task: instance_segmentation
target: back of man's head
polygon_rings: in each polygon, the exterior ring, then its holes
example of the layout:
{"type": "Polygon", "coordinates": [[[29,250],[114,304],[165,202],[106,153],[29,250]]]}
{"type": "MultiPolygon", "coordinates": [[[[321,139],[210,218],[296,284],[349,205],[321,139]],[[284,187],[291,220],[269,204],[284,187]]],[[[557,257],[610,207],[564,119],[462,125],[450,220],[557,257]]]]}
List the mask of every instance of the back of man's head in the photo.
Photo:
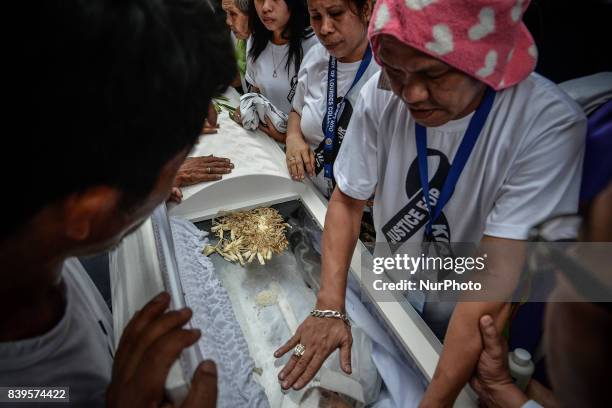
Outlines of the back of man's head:
{"type": "Polygon", "coordinates": [[[16,125],[3,151],[23,164],[14,167],[6,159],[1,166],[6,191],[19,192],[8,199],[7,215],[0,230],[0,240],[26,224],[39,210],[71,194],[98,185],[111,186],[121,191],[127,206],[137,203],[149,194],[158,178],[163,165],[195,142],[203,123],[211,97],[223,91],[232,80],[236,71],[231,40],[220,13],[215,14],[206,0],[50,0],[37,3],[26,13],[14,15],[21,26],[14,35],[25,42],[11,62],[18,72],[15,82],[18,90],[9,121],[16,125]],[[31,14],[35,6],[37,19],[31,14]]]}

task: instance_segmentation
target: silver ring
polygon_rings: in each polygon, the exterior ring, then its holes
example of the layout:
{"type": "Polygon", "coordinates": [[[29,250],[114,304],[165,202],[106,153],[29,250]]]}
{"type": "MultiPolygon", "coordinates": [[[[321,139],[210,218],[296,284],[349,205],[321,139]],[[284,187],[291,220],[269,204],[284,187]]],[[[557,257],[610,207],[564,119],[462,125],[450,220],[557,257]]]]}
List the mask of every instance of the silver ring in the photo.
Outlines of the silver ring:
{"type": "Polygon", "coordinates": [[[207,167],[207,173],[210,174],[211,172],[211,167],[207,167]]]}
{"type": "Polygon", "coordinates": [[[299,358],[305,353],[305,346],[300,343],[294,348],[294,352],[293,355],[299,358]]]}
{"type": "Polygon", "coordinates": [[[292,157],[289,158],[289,161],[293,161],[292,162],[296,160],[296,158],[292,156],[292,157]]]}

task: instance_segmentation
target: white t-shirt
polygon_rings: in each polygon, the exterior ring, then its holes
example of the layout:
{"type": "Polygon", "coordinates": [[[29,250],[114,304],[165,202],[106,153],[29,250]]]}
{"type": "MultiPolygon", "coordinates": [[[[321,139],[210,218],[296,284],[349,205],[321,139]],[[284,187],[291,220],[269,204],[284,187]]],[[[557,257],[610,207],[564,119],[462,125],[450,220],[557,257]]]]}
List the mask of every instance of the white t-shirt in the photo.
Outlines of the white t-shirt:
{"type": "MultiPolygon", "coordinates": [[[[292,105],[294,111],[301,115],[301,131],[306,141],[315,154],[316,162],[316,177],[312,180],[318,188],[324,195],[328,196],[327,182],[322,171],[323,163],[323,147],[322,143],[324,139],[323,124],[327,103],[327,90],[329,59],[330,55],[323,45],[316,43],[304,58],[298,76],[298,81],[292,105]]],[[[338,140],[343,138],[349,123],[361,89],[364,84],[376,73],[381,69],[372,57],[364,74],[348,95],[343,109],[338,118],[338,140]]],[[[361,62],[343,63],[338,61],[337,68],[337,95],[338,99],[345,96],[356,75],[361,62]]]]}
{"type": "MultiPolygon", "coordinates": [[[[270,42],[254,62],[250,56],[250,51],[253,45],[253,35],[247,40],[247,64],[245,78],[248,83],[258,88],[263,95],[277,108],[288,114],[291,109],[291,103],[297,82],[297,76],[295,68],[295,62],[292,60],[292,65],[288,71],[286,67],[288,55],[289,45],[277,45],[270,42]],[[277,73],[277,77],[274,77],[274,69],[277,73]]],[[[318,43],[318,40],[312,31],[309,31],[306,37],[302,42],[303,55],[306,55],[312,46],[318,43]]]]}
{"type": "MultiPolygon", "coordinates": [[[[532,74],[516,86],[497,92],[492,109],[452,195],[435,224],[434,236],[437,241],[466,242],[479,242],[484,235],[512,239],[525,240],[530,227],[553,214],[570,213],[577,211],[586,127],[586,119],[581,109],[558,86],[536,74],[532,74]]],[[[334,172],[339,189],[355,199],[367,199],[375,190],[374,219],[378,241],[396,245],[407,241],[422,242],[427,212],[423,202],[418,171],[414,121],[402,100],[391,92],[377,88],[380,74],[376,74],[362,89],[360,98],[335,165],[334,172]]],[[[436,128],[427,128],[428,166],[431,196],[441,187],[437,181],[444,179],[473,114],[436,128]]]]}
{"type": "Polygon", "coordinates": [[[44,335],[34,338],[13,342],[0,343],[0,386],[66,386],[70,388],[70,406],[104,407],[105,401],[105,394],[111,378],[114,349],[112,321],[110,312],[101,295],[78,260],[72,258],[65,261],[62,273],[65,290],[66,303],[65,314],[57,325],[44,335]]]}

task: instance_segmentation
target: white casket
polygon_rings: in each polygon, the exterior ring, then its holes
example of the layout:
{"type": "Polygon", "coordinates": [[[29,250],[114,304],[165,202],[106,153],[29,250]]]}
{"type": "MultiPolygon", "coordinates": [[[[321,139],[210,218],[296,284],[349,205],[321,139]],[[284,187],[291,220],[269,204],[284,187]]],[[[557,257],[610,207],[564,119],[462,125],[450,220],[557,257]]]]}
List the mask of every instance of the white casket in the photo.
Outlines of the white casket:
{"type": "MultiPolygon", "coordinates": [[[[231,159],[236,168],[220,181],[205,183],[183,188],[183,203],[167,210],[165,205],[160,206],[151,218],[125,240],[111,255],[111,279],[114,325],[117,341],[131,316],[156,294],[165,289],[172,295],[172,308],[191,307],[196,314],[199,309],[188,299],[197,299],[193,280],[181,278],[181,262],[172,235],[169,215],[187,220],[204,230],[210,227],[211,220],[221,212],[274,205],[284,216],[297,212],[310,223],[310,229],[322,230],[326,209],[326,201],[309,181],[294,182],[287,172],[284,153],[279,145],[263,133],[246,131],[234,123],[224,110],[219,118],[220,128],[218,134],[201,136],[190,156],[214,155],[231,159]]],[[[269,333],[266,327],[281,324],[291,333],[313,305],[317,282],[304,282],[290,254],[279,258],[274,271],[267,271],[265,266],[256,265],[244,268],[227,262],[217,255],[210,255],[218,280],[229,298],[233,312],[257,372],[251,376],[264,390],[268,405],[272,407],[299,407],[302,395],[294,391],[282,393],[276,377],[282,366],[282,361],[275,361],[271,352],[289,338],[280,339],[269,333]],[[273,292],[274,308],[264,308],[255,294],[265,289],[273,292]]],[[[405,302],[370,302],[369,309],[400,355],[417,374],[409,377],[426,384],[433,375],[442,346],[418,314],[405,302]]],[[[200,342],[184,351],[171,370],[166,385],[168,396],[179,402],[186,395],[193,370],[203,358],[216,358],[199,345],[214,343],[209,326],[200,342]]],[[[358,401],[363,390],[352,389],[354,381],[321,371],[316,380],[320,387],[338,391],[347,390],[358,401]]],[[[359,241],[352,259],[350,271],[354,282],[360,283],[362,258],[370,253],[359,241]]],[[[467,389],[460,394],[455,406],[461,407],[476,406],[473,394],[467,389]]],[[[360,297],[367,302],[372,298],[367,287],[362,287],[360,297]]],[[[238,103],[238,95],[234,91],[226,93],[235,107],[238,103]]],[[[199,317],[195,315],[190,324],[197,326],[199,317]]],[[[353,353],[362,351],[354,344],[353,353]]],[[[412,386],[406,385],[405,389],[408,393],[412,386]]],[[[353,308],[347,307],[349,316],[353,308]]],[[[415,405],[412,401],[404,406],[415,405]]]]}

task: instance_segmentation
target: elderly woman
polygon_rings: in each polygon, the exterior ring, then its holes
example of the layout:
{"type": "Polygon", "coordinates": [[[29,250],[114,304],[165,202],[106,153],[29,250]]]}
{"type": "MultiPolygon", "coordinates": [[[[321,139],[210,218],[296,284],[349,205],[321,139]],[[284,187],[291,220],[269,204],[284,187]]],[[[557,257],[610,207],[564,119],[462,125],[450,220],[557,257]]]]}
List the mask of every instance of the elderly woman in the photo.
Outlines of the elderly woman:
{"type": "MultiPolygon", "coordinates": [[[[315,308],[339,311],[335,316],[344,317],[347,272],[357,237],[364,203],[375,191],[374,216],[378,243],[396,247],[408,242],[420,246],[424,241],[492,243],[519,250],[509,252],[505,258],[487,261],[487,269],[511,288],[524,263],[519,243],[527,238],[528,227],[553,214],[571,213],[577,210],[586,121],[580,108],[554,84],[533,72],[537,58],[533,39],[520,19],[529,2],[512,0],[430,0],[377,0],[369,31],[374,56],[383,69],[364,86],[333,170],[337,185],[330,200],[323,234],[321,287],[315,308]]],[[[445,335],[444,348],[435,373],[421,406],[451,406],[462,387],[468,382],[482,349],[478,320],[489,313],[499,330],[505,324],[510,306],[503,302],[463,302],[445,311],[441,303],[415,301],[411,302],[440,337],[445,335]]],[[[280,374],[283,387],[303,388],[331,352],[340,347],[341,365],[350,374],[351,331],[342,318],[308,317],[293,337],[275,353],[277,358],[300,344],[300,356],[292,358],[280,374]]]]}
{"type": "Polygon", "coordinates": [[[233,84],[234,87],[242,87],[243,91],[246,91],[245,75],[246,69],[246,40],[250,37],[249,20],[249,0],[222,0],[222,8],[226,14],[226,23],[231,30],[233,35],[237,63],[239,71],[239,76],[233,84]]]}

